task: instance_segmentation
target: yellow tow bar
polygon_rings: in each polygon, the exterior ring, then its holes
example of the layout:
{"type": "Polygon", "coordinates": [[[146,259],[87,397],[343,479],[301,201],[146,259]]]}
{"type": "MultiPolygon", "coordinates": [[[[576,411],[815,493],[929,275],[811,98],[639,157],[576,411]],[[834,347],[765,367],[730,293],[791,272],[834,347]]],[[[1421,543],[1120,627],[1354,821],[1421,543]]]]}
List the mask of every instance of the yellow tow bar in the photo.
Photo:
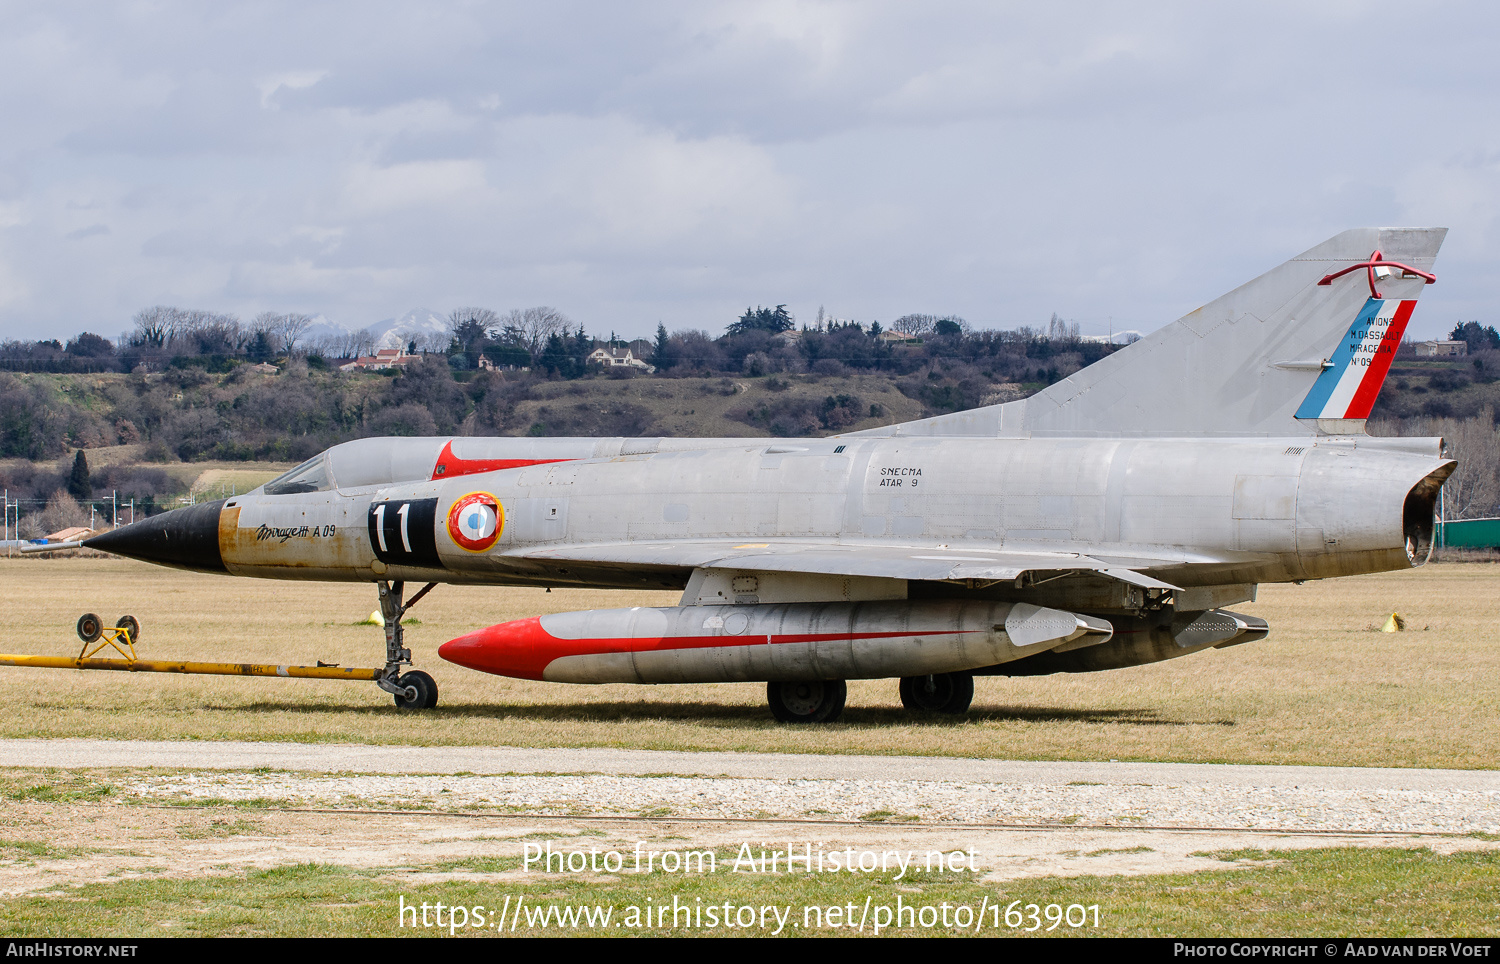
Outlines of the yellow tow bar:
{"type": "Polygon", "coordinates": [[[0,665],[42,668],[218,675],[356,680],[371,681],[381,679],[384,669],[345,667],[320,664],[316,666],[182,661],[144,660],[137,657],[133,644],[140,631],[139,623],[133,616],[123,616],[116,627],[105,627],[98,616],[90,613],[79,618],[77,629],[83,645],[77,658],[0,654],[0,665]],[[110,647],[123,658],[95,658],[95,654],[110,647]]]}
{"type": "Polygon", "coordinates": [[[58,657],[0,654],[0,665],[29,667],[116,671],[327,679],[378,680],[384,672],[380,668],[233,663],[74,657],[58,657]]]}

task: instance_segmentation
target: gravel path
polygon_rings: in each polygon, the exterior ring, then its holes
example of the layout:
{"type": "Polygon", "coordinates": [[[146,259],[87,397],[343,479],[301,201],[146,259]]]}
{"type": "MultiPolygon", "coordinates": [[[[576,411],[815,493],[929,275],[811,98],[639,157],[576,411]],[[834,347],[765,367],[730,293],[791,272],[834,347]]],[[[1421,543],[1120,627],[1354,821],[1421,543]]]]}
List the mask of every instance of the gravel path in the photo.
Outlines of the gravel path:
{"type": "Polygon", "coordinates": [[[428,882],[480,878],[498,887],[540,871],[468,872],[443,868],[452,861],[480,857],[517,858],[540,838],[573,848],[790,846],[910,852],[966,850],[987,882],[1035,877],[1155,874],[1229,870],[1256,862],[1264,852],[1315,847],[1427,847],[1441,853],[1500,848],[1500,772],[1121,763],[1068,763],[922,758],[479,747],[438,748],[192,741],[0,740],[0,765],[22,772],[45,768],[111,770],[107,780],[121,792],[97,802],[13,801],[0,818],[6,839],[45,845],[56,854],[0,859],[0,894],[65,893],[69,887],[141,877],[200,878],[309,861],[383,870],[394,879],[428,882]],[[215,806],[212,802],[248,800],[271,806],[215,806]],[[197,801],[204,807],[148,806],[197,801]]]}
{"type": "Polygon", "coordinates": [[[146,768],[191,772],[134,775],[121,782],[125,792],[138,799],[273,800],[303,805],[418,807],[442,810],[479,808],[533,814],[840,820],[908,820],[951,825],[1072,825],[1413,834],[1500,833],[1500,772],[1475,771],[1126,763],[1069,763],[860,756],[665,752],[636,750],[487,747],[393,747],[186,741],[0,740],[0,765],[9,767],[146,768]]]}

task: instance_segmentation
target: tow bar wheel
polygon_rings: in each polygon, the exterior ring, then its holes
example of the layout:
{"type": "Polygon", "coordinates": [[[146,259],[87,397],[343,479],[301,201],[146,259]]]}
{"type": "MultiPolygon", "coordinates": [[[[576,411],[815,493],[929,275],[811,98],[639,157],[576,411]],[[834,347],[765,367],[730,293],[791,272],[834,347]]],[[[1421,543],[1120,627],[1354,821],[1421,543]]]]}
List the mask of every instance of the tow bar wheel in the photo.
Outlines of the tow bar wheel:
{"type": "Polygon", "coordinates": [[[132,645],[139,641],[140,629],[140,623],[136,618],[130,615],[124,615],[119,618],[115,624],[115,628],[125,632],[128,638],[128,642],[132,645]]]}
{"type": "Polygon", "coordinates": [[[86,643],[96,642],[101,636],[104,628],[102,620],[98,615],[91,613],[86,613],[79,618],[76,628],[79,638],[86,643]]]}

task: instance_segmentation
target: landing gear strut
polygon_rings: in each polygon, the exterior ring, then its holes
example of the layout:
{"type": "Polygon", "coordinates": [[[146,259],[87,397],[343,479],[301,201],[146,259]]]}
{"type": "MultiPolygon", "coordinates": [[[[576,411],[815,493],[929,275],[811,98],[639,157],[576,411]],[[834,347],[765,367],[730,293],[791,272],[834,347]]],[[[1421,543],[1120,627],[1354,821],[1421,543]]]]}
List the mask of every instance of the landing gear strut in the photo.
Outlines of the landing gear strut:
{"type": "Polygon", "coordinates": [[[900,698],[905,709],[917,712],[932,712],[957,715],[967,712],[973,697],[974,686],[972,674],[960,672],[901,678],[899,686],[900,698]]]}
{"type": "Polygon", "coordinates": [[[844,709],[847,690],[844,680],[826,680],[822,681],[769,682],[767,686],[768,701],[774,717],[782,723],[834,723],[844,709]]]}
{"type": "Polygon", "coordinates": [[[435,587],[437,583],[429,583],[403,605],[404,581],[389,582],[382,580],[377,583],[387,645],[385,670],[376,683],[381,689],[393,695],[397,708],[422,709],[436,707],[438,700],[437,684],[430,675],[420,671],[401,673],[402,667],[411,665],[411,651],[403,646],[404,631],[400,621],[403,614],[435,587]]]}

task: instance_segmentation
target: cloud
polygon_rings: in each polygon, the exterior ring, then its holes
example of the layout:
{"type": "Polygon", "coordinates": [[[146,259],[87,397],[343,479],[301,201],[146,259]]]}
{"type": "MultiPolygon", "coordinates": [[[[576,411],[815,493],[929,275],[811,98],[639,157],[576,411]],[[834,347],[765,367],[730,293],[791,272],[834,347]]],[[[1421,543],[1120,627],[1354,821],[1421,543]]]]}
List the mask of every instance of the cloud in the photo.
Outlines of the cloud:
{"type": "Polygon", "coordinates": [[[1464,2],[1413,10],[1396,2],[1262,6],[855,2],[356,4],[216,6],[174,2],[108,7],[64,0],[16,13],[0,40],[0,266],[6,273],[0,337],[66,336],[111,317],[123,326],[142,305],[175,299],[250,316],[266,307],[320,313],[359,327],[417,304],[555,304],[593,328],[643,335],[657,324],[718,330],[748,303],[787,303],[809,318],[821,304],[842,317],[886,320],[908,311],[956,312],[978,325],[1042,324],[1054,310],[1094,328],[1153,328],[1331,234],[1358,223],[1450,223],[1454,229],[1418,319],[1493,313],[1485,266],[1498,258],[1500,69],[1488,50],[1500,9],[1464,2]]]}
{"type": "Polygon", "coordinates": [[[330,71],[323,69],[283,72],[274,74],[260,80],[257,85],[260,91],[260,105],[264,108],[272,110],[280,109],[275,100],[276,94],[282,90],[304,90],[313,86],[327,76],[330,71]]]}
{"type": "Polygon", "coordinates": [[[351,214],[358,216],[379,215],[419,206],[431,213],[441,215],[443,207],[481,205],[490,195],[482,163],[470,160],[442,160],[409,162],[383,166],[364,163],[353,165],[344,177],[343,194],[344,205],[351,214]]]}
{"type": "Polygon", "coordinates": [[[101,224],[94,224],[87,227],[78,229],[68,233],[64,236],[70,240],[81,240],[90,237],[108,235],[111,233],[109,228],[105,225],[101,224]]]}

